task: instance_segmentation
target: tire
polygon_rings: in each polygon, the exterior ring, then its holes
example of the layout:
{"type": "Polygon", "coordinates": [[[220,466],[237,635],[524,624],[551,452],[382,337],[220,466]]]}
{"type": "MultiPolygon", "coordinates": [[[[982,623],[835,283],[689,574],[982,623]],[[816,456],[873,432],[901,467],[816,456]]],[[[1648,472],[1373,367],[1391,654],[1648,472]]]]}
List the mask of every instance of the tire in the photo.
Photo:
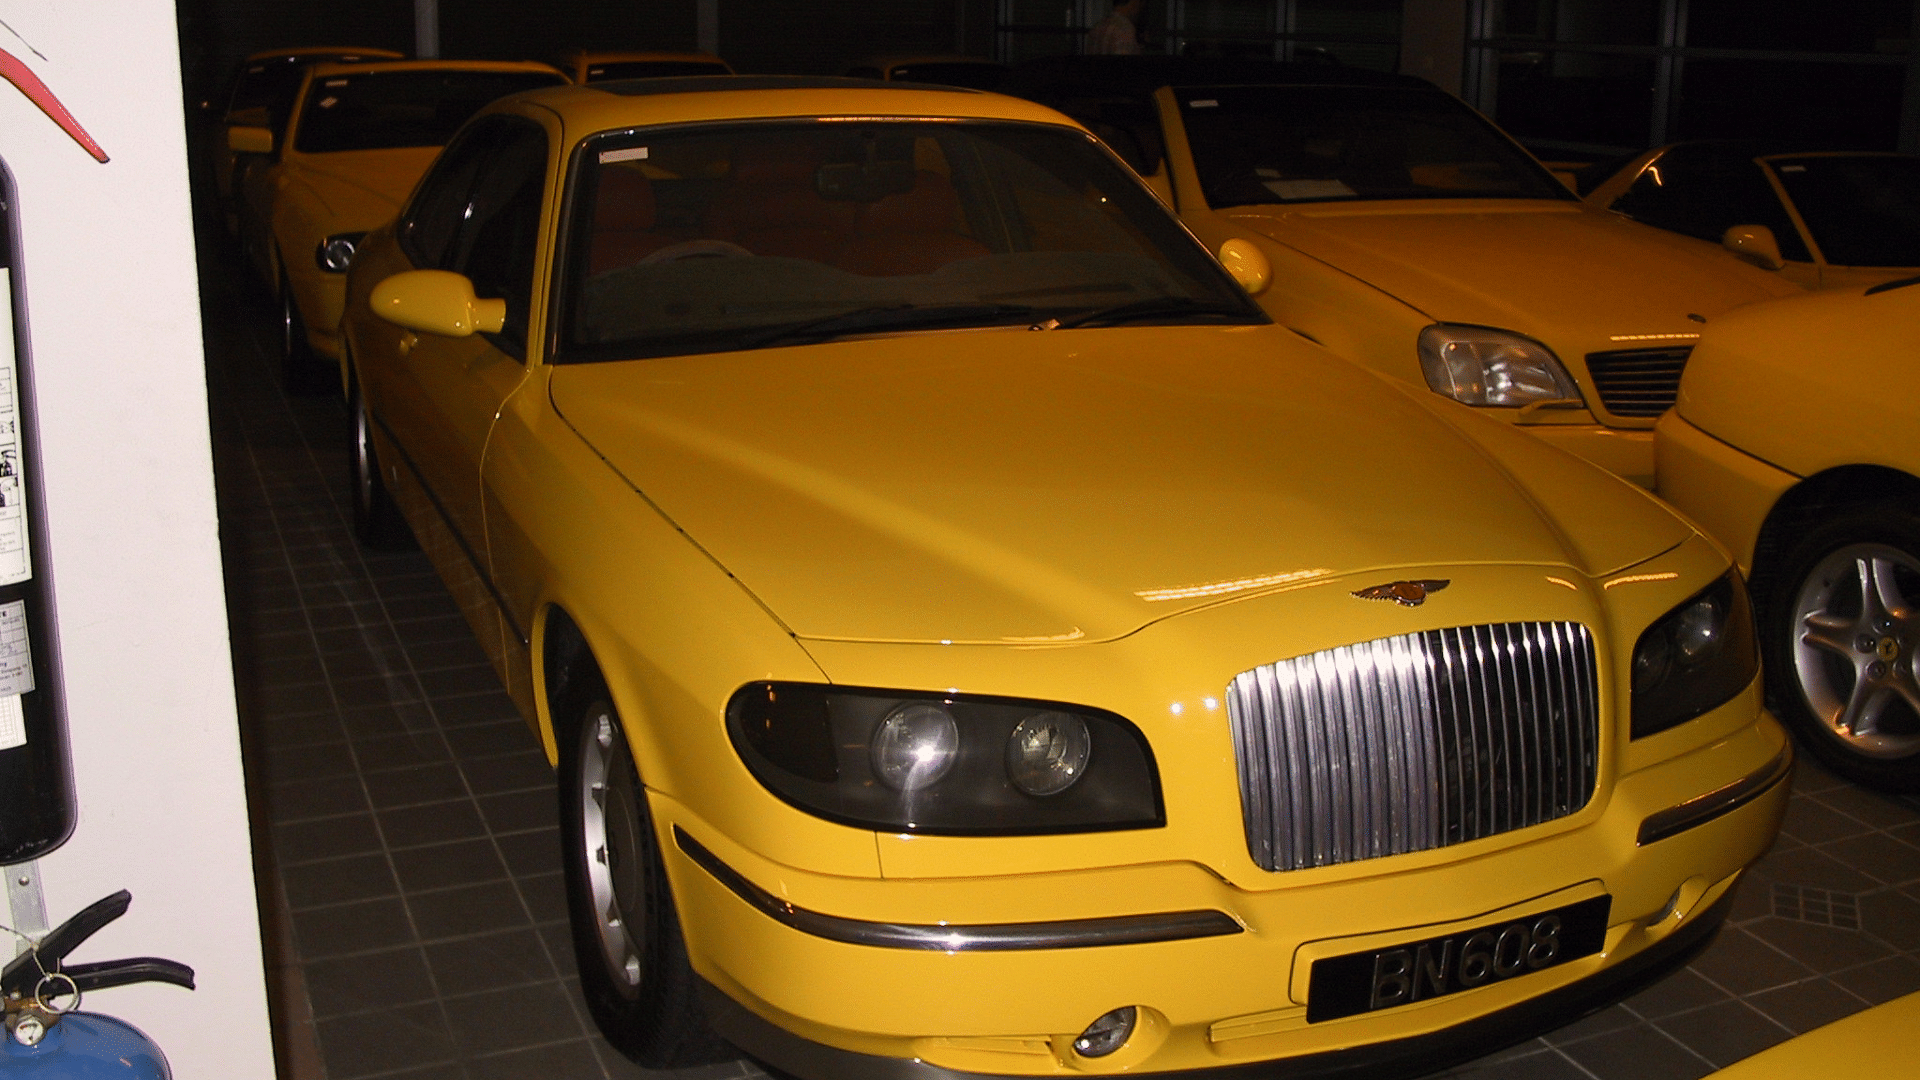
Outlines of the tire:
{"type": "Polygon", "coordinates": [[[407,550],[415,545],[412,533],[386,488],[383,471],[373,439],[373,425],[364,400],[356,384],[350,392],[348,405],[349,417],[348,466],[354,530],[357,540],[366,548],[379,551],[407,550]]]}
{"type": "Polygon", "coordinates": [[[1863,785],[1894,792],[1920,791],[1920,670],[1915,653],[1920,650],[1920,516],[1901,506],[1882,503],[1845,508],[1792,543],[1762,592],[1762,632],[1770,702],[1817,760],[1838,774],[1863,785]]]}
{"type": "Polygon", "coordinates": [[[729,1060],[739,1055],[712,1033],[696,1000],[696,978],[691,968],[646,800],[622,727],[602,684],[595,677],[574,696],[581,704],[557,734],[560,755],[559,805],[568,906],[581,985],[589,1011],[609,1042],[644,1068],[665,1069],[729,1060]]]}
{"type": "Polygon", "coordinates": [[[278,298],[279,304],[281,369],[283,386],[289,394],[300,396],[318,395],[337,388],[337,376],[312,349],[304,322],[288,280],[282,271],[279,280],[278,298]]]}

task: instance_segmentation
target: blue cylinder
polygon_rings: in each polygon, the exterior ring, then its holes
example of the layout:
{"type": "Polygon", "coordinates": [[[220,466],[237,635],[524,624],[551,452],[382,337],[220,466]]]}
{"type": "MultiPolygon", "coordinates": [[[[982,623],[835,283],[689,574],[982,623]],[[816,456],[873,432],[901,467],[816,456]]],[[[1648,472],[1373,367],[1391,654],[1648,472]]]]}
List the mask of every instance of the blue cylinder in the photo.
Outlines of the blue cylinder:
{"type": "Polygon", "coordinates": [[[171,1080],[170,1070],[158,1046],[134,1026],[106,1015],[77,1012],[63,1016],[37,1045],[27,1046],[0,1032],[0,1080],[171,1080]]]}

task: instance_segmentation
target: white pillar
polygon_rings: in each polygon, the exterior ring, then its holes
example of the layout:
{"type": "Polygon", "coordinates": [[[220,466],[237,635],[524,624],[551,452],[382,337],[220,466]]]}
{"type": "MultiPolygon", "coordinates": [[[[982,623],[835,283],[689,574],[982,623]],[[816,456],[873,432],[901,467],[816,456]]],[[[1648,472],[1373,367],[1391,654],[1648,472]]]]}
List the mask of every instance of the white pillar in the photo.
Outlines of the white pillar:
{"type": "Polygon", "coordinates": [[[697,46],[699,50],[715,55],[719,55],[719,0],[696,0],[696,32],[697,46]]]}
{"type": "Polygon", "coordinates": [[[438,0],[413,0],[415,28],[415,56],[420,59],[437,59],[440,53],[438,0]]]}

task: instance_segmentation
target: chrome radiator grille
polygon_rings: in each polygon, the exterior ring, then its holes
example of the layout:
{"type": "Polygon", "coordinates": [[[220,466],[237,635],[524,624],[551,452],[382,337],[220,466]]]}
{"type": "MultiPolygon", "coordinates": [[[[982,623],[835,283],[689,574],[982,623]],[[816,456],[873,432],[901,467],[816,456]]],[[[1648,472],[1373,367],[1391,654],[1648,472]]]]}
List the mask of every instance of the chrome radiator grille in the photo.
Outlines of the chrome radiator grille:
{"type": "Polygon", "coordinates": [[[1657,417],[1675,403],[1683,370],[1692,350],[1684,347],[1589,353],[1585,359],[1603,405],[1612,414],[1625,417],[1657,417]]]}
{"type": "Polygon", "coordinates": [[[1591,634],[1577,622],[1521,622],[1446,629],[1379,639],[1277,662],[1239,674],[1227,690],[1249,850],[1257,863],[1268,870],[1292,870],[1435,848],[1530,826],[1576,812],[1593,793],[1598,745],[1597,670],[1591,634]]]}

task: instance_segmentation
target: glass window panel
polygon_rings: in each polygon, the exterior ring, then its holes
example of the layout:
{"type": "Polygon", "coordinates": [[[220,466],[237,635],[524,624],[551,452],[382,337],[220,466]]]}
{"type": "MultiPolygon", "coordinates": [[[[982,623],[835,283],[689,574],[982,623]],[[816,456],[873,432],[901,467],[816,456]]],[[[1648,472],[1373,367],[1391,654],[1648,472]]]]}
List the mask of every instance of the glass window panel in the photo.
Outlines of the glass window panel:
{"type": "Polygon", "coordinates": [[[1046,26],[1073,26],[1076,6],[1071,0],[1006,0],[1003,10],[1008,21],[1015,25],[1046,26]]]}
{"type": "Polygon", "coordinates": [[[1920,266],[1920,157],[1890,156],[1815,156],[1771,159],[1772,165],[1829,263],[1858,266],[1920,266]]]}
{"type": "Polygon", "coordinates": [[[1496,114],[1497,123],[1522,141],[1556,141],[1638,148],[1650,142],[1654,76],[1653,60],[1642,57],[1579,53],[1516,51],[1500,53],[1496,114]]]}
{"type": "Polygon", "coordinates": [[[1069,32],[1054,33],[1034,32],[1013,32],[1005,34],[1008,63],[1016,63],[1041,57],[1076,53],[1083,34],[1077,30],[1069,32]]]}
{"type": "Polygon", "coordinates": [[[1765,225],[1772,231],[1784,257],[1801,262],[1812,260],[1751,150],[1710,144],[1675,147],[1646,169],[1610,208],[1643,223],[1718,243],[1730,226],[1749,224],[1765,225]]]}
{"type": "Polygon", "coordinates": [[[1691,59],[1686,62],[1677,138],[1757,137],[1799,143],[1801,147],[1893,149],[1896,142],[1905,68],[1897,65],[1691,59]]]}
{"type": "Polygon", "coordinates": [[[1494,22],[1498,36],[1590,44],[1656,45],[1660,42],[1661,0],[1501,0],[1494,22]]]}
{"type": "Polygon", "coordinates": [[[1750,0],[1689,0],[1688,47],[1905,54],[1913,17],[1912,0],[1824,0],[1816,6],[1797,4],[1757,4],[1750,0]]]}
{"type": "Polygon", "coordinates": [[[1397,39],[1400,31],[1401,0],[1295,0],[1295,31],[1303,35],[1376,36],[1397,39]]]}
{"type": "Polygon", "coordinates": [[[1189,0],[1181,9],[1184,16],[1182,30],[1187,37],[1262,37],[1270,40],[1275,30],[1275,0],[1189,0]]]}

